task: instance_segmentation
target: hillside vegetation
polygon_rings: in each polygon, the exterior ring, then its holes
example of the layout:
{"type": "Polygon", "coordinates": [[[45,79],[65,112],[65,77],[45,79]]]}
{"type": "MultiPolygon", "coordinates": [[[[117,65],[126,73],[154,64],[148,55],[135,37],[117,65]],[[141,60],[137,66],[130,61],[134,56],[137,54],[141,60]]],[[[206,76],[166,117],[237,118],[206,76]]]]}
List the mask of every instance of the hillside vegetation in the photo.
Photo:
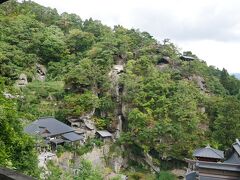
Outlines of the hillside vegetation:
{"type": "Polygon", "coordinates": [[[118,81],[120,92],[121,112],[123,116],[123,131],[116,144],[125,146],[124,156],[132,160],[150,154],[157,166],[167,169],[189,157],[195,148],[209,143],[215,147],[223,150],[229,147],[234,140],[240,136],[240,81],[229,75],[225,69],[221,70],[206,64],[190,51],[184,53],[196,59],[192,61],[184,61],[180,59],[181,55],[178,48],[167,39],[160,43],[148,33],[135,29],[127,29],[118,24],[111,28],[94,19],[82,20],[78,15],[65,13],[59,15],[56,10],[44,7],[30,1],[19,3],[15,1],[10,1],[0,6],[0,128],[0,165],[16,169],[27,174],[38,177],[39,173],[34,145],[34,140],[23,133],[23,126],[41,116],[53,116],[66,123],[68,117],[83,116],[93,112],[93,118],[97,127],[114,133],[119,109],[119,101],[109,73],[115,64],[121,64],[125,67],[118,81]],[[18,86],[17,82],[21,74],[26,74],[28,83],[26,86],[18,86]],[[38,66],[45,67],[44,79],[39,78],[39,74],[37,70],[38,66]],[[15,97],[9,98],[3,97],[7,92],[15,97]]]}

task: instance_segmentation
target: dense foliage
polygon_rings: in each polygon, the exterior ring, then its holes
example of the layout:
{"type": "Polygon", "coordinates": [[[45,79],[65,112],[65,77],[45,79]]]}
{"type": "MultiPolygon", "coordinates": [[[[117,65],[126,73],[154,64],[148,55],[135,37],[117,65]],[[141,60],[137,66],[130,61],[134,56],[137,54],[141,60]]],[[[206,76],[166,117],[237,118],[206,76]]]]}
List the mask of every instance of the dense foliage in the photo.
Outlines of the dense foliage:
{"type": "Polygon", "coordinates": [[[84,160],[81,160],[78,167],[74,169],[78,172],[74,175],[73,175],[68,172],[63,170],[57,166],[51,161],[48,164],[48,168],[51,173],[51,174],[47,176],[47,179],[50,180],[57,180],[61,179],[66,180],[73,180],[71,179],[78,180],[102,180],[103,178],[101,174],[98,170],[94,169],[89,161],[82,159],[84,160]]]}
{"type": "Polygon", "coordinates": [[[3,81],[0,81],[0,125],[1,130],[0,133],[0,143],[1,147],[0,154],[0,166],[3,166],[16,169],[25,173],[33,176],[38,177],[39,173],[37,166],[37,155],[35,151],[34,141],[30,137],[23,133],[22,129],[22,125],[19,119],[23,118],[23,115],[17,111],[16,101],[5,99],[2,94],[4,86],[3,85],[3,81]]]}
{"type": "Polygon", "coordinates": [[[99,128],[106,128],[112,132],[116,130],[114,123],[116,124],[118,103],[111,78],[109,74],[114,64],[120,63],[124,64],[124,70],[119,81],[122,93],[121,100],[124,119],[124,130],[119,141],[128,150],[124,153],[142,156],[148,152],[160,165],[162,160],[181,160],[185,157],[189,157],[195,148],[210,143],[222,149],[229,147],[234,140],[240,136],[240,81],[229,75],[225,69],[221,70],[215,68],[198,59],[191,51],[185,54],[195,57],[194,61],[187,62],[180,59],[181,54],[176,46],[167,39],[161,44],[148,33],[133,29],[127,29],[121,26],[107,27],[100,22],[92,19],[82,20],[78,15],[65,13],[59,15],[55,9],[43,7],[31,1],[24,1],[20,4],[16,1],[10,1],[0,6],[0,76],[2,80],[0,99],[0,117],[1,125],[0,142],[1,146],[0,157],[0,165],[11,167],[32,175],[36,175],[36,159],[33,148],[33,140],[23,134],[22,125],[40,116],[54,116],[63,121],[70,116],[82,116],[93,112],[93,118],[99,128]],[[21,73],[27,74],[28,86],[22,87],[16,86],[16,81],[21,73]],[[39,64],[47,68],[45,81],[39,80],[36,68],[39,64]],[[14,100],[3,97],[4,91],[17,95],[14,100]],[[168,61],[162,61],[167,57],[168,61]]]}

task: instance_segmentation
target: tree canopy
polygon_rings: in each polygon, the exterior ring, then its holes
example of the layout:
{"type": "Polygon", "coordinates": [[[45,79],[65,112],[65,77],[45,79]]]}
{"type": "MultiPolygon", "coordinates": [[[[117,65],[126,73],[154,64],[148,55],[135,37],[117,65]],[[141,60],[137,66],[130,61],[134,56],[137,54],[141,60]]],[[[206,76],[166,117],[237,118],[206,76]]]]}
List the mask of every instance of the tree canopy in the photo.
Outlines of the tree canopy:
{"type": "MultiPolygon", "coordinates": [[[[96,124],[114,133],[116,129],[115,125],[119,115],[123,116],[123,132],[118,142],[126,148],[127,155],[134,155],[143,157],[146,153],[151,154],[158,162],[175,159],[181,161],[186,157],[190,157],[195,148],[211,143],[223,150],[231,145],[235,138],[239,138],[240,114],[240,81],[228,73],[226,69],[220,70],[208,65],[189,50],[183,54],[193,57],[193,61],[187,62],[181,60],[180,50],[169,39],[165,39],[162,44],[147,32],[142,32],[137,29],[128,29],[118,25],[111,28],[92,18],[83,20],[78,15],[65,13],[59,14],[56,9],[47,8],[30,1],[19,2],[12,0],[0,5],[0,125],[1,129],[0,136],[0,165],[10,167],[37,177],[38,173],[36,155],[34,149],[34,140],[23,133],[23,126],[39,116],[54,116],[65,122],[69,116],[81,116],[91,113],[96,124]],[[25,86],[18,86],[16,82],[21,74],[25,74],[29,83],[25,86]],[[123,65],[123,70],[118,73],[119,78],[113,75],[114,65],[123,65]],[[11,99],[4,96],[5,91],[16,96],[11,99]],[[39,67],[45,67],[44,73],[39,74],[39,67]],[[38,77],[43,75],[45,80],[38,77]]],[[[85,162],[86,168],[91,169],[89,163],[85,162]]]]}

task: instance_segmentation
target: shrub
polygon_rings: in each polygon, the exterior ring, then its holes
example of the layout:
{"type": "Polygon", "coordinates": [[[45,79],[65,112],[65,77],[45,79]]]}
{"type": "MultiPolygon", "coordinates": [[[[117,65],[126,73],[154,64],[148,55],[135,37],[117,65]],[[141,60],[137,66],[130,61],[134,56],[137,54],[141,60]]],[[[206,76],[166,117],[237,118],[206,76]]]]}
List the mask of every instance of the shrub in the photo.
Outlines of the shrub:
{"type": "Polygon", "coordinates": [[[157,180],[176,180],[177,179],[175,175],[170,172],[166,171],[161,171],[157,178],[157,180]]]}

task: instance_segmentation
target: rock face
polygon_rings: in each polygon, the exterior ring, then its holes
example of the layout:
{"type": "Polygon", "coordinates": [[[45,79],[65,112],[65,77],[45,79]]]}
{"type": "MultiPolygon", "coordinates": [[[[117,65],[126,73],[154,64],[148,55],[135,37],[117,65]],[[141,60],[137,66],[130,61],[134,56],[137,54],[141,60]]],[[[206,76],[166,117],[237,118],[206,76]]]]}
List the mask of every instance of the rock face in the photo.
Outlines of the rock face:
{"type": "Polygon", "coordinates": [[[74,157],[74,156],[73,154],[69,152],[66,152],[62,154],[60,158],[55,159],[55,160],[60,167],[65,170],[66,170],[70,169],[71,161],[74,157]]]}
{"type": "Polygon", "coordinates": [[[5,98],[10,99],[17,99],[15,98],[23,99],[24,97],[25,96],[15,95],[14,95],[10,93],[4,92],[3,95],[5,98]]]}
{"type": "Polygon", "coordinates": [[[122,156],[118,156],[120,157],[116,157],[113,161],[112,163],[114,172],[119,173],[121,169],[124,162],[124,158],[123,160],[122,156]]]}
{"type": "Polygon", "coordinates": [[[167,56],[163,56],[162,58],[158,60],[157,65],[170,64],[172,63],[172,60],[167,56]]]}
{"type": "Polygon", "coordinates": [[[104,180],[112,180],[114,178],[119,178],[121,180],[127,180],[128,179],[126,175],[118,174],[111,172],[113,173],[111,173],[104,177],[104,180]]]}
{"type": "Polygon", "coordinates": [[[3,94],[5,98],[10,99],[12,99],[17,98],[15,96],[9,93],[4,92],[3,94]]]}
{"type": "Polygon", "coordinates": [[[114,72],[115,70],[118,74],[122,72],[123,72],[123,65],[119,64],[120,65],[115,65],[113,66],[114,72]]]}
{"type": "Polygon", "coordinates": [[[100,148],[96,147],[94,147],[92,151],[83,155],[83,158],[89,160],[95,168],[104,169],[106,167],[106,163],[104,159],[107,155],[109,152],[109,145],[105,145],[100,148]]]}
{"type": "Polygon", "coordinates": [[[121,131],[122,133],[122,128],[123,124],[122,115],[118,115],[118,122],[116,130],[116,138],[119,138],[120,136],[121,131]]]}
{"type": "Polygon", "coordinates": [[[157,67],[160,71],[162,71],[168,68],[169,66],[169,64],[158,64],[157,67]]]}
{"type": "Polygon", "coordinates": [[[19,85],[21,87],[22,86],[26,86],[28,84],[27,75],[23,73],[21,74],[20,74],[19,78],[16,83],[18,87],[19,85]]]}
{"type": "Polygon", "coordinates": [[[145,162],[149,165],[152,170],[158,173],[160,172],[160,168],[154,165],[153,162],[152,158],[149,154],[145,154],[145,162]]]}
{"type": "Polygon", "coordinates": [[[106,159],[107,166],[111,168],[112,169],[114,173],[119,174],[122,168],[123,169],[124,169],[128,167],[128,159],[124,157],[123,158],[123,153],[121,153],[125,151],[124,146],[111,146],[111,151],[107,154],[106,159]]]}
{"type": "Polygon", "coordinates": [[[206,123],[202,123],[198,125],[198,128],[202,130],[203,131],[208,131],[209,129],[209,125],[206,123]]]}
{"type": "Polygon", "coordinates": [[[173,169],[171,172],[179,178],[177,179],[184,179],[186,172],[185,170],[181,169],[173,169]]]}
{"type": "Polygon", "coordinates": [[[117,103],[117,107],[115,110],[116,123],[113,123],[114,125],[113,129],[115,130],[115,135],[114,133],[115,138],[119,138],[122,131],[123,122],[122,107],[122,98],[121,100],[122,92],[122,88],[120,84],[119,85],[119,80],[120,76],[124,71],[124,65],[123,59],[119,58],[118,58],[115,65],[113,67],[109,74],[109,77],[111,81],[112,87],[111,94],[113,94],[117,103]]]}
{"type": "Polygon", "coordinates": [[[37,78],[38,80],[43,81],[45,80],[47,71],[45,66],[40,64],[36,64],[37,78]]]}
{"type": "Polygon", "coordinates": [[[73,127],[75,129],[76,133],[81,134],[85,135],[84,136],[84,140],[85,142],[88,138],[92,138],[95,137],[96,129],[95,125],[93,121],[91,119],[92,114],[91,113],[86,116],[76,117],[68,117],[68,121],[71,123],[71,127],[73,127]]]}
{"type": "Polygon", "coordinates": [[[203,114],[206,112],[206,108],[203,106],[199,106],[201,107],[198,107],[199,112],[203,114]]]}
{"type": "Polygon", "coordinates": [[[201,91],[206,92],[207,92],[206,86],[205,82],[206,83],[203,77],[201,77],[196,75],[192,75],[194,76],[190,76],[188,79],[195,82],[201,90],[201,91]]]}

